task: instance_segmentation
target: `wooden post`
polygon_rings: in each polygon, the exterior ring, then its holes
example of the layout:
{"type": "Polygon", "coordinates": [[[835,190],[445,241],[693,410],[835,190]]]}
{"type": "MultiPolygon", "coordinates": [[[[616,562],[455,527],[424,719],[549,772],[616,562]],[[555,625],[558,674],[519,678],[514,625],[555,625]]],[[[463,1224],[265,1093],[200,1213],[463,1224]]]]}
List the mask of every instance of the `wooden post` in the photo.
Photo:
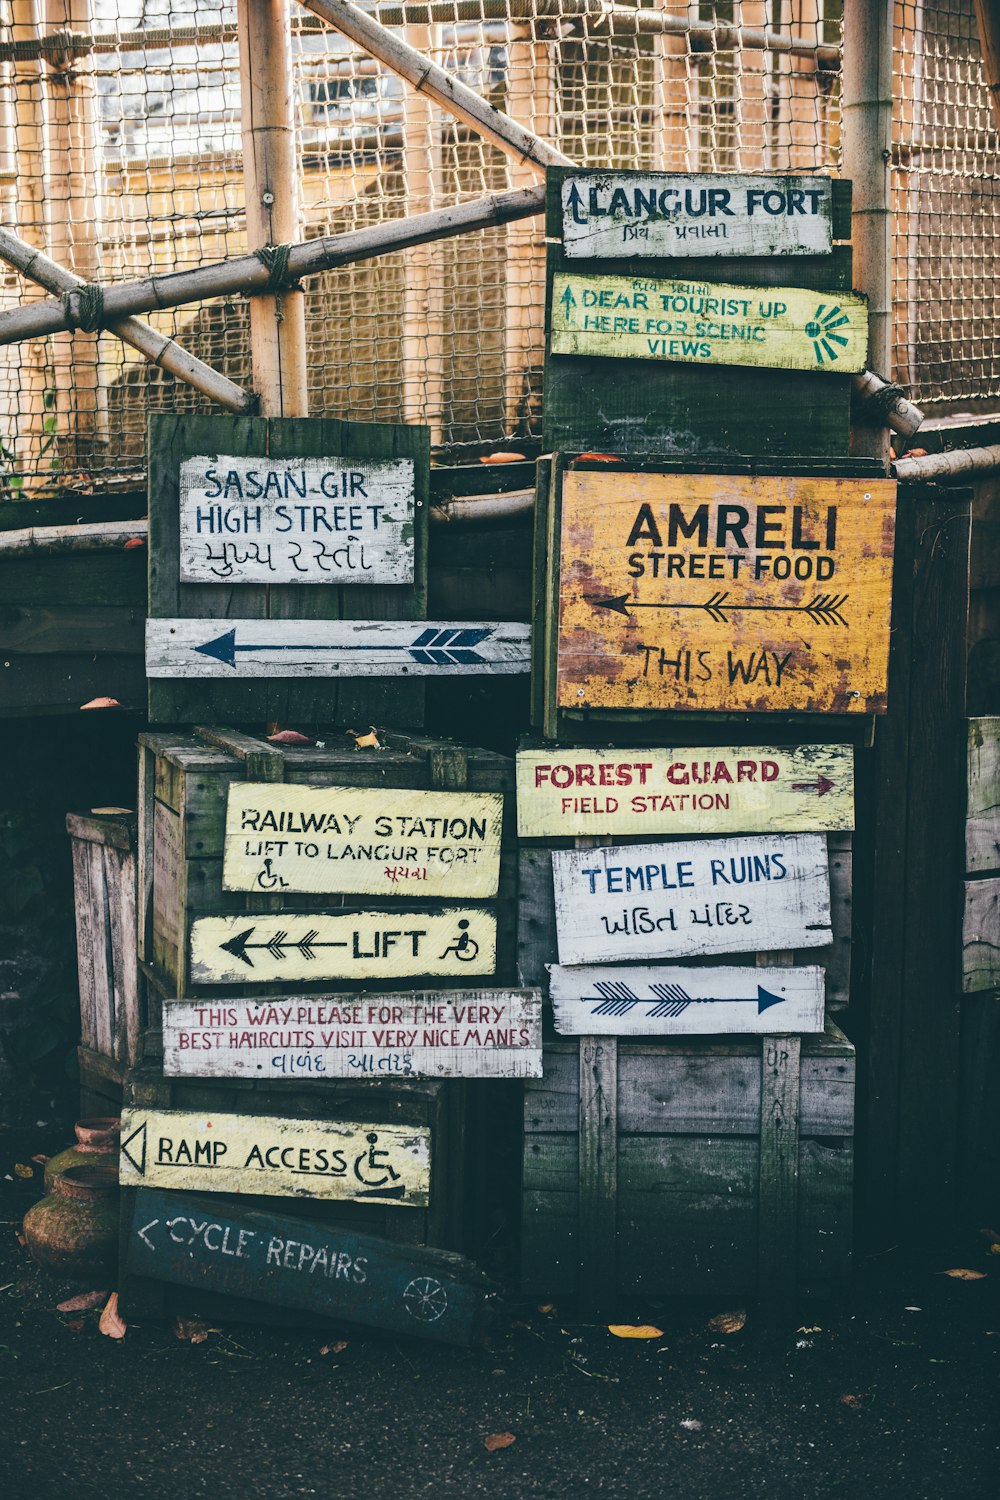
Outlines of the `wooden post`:
{"type": "MultiPolygon", "coordinates": [[[[853,181],[853,207],[854,287],[869,297],[869,368],[885,378],[891,378],[891,233],[890,170],[892,135],[892,78],[893,0],[845,0],[843,71],[843,174],[853,181]]],[[[889,456],[888,428],[857,428],[851,438],[856,454],[874,456],[887,464],[889,456]]]]}
{"type": "MultiPolygon", "coordinates": [[[[426,242],[404,254],[404,304],[402,334],[402,419],[407,422],[424,423],[430,427],[432,447],[442,441],[443,373],[443,343],[441,331],[441,259],[433,242],[426,242]]],[[[441,180],[441,130],[438,110],[427,95],[407,89],[404,101],[404,133],[403,160],[406,209],[408,216],[431,211],[437,206],[441,180]]],[[[422,52],[430,52],[441,29],[435,26],[407,27],[407,42],[422,52]]]]}
{"type": "MultiPolygon", "coordinates": [[[[290,31],[284,0],[238,0],[237,13],[240,64],[243,160],[248,248],[252,251],[292,243],[300,238],[296,182],[290,31]]],[[[300,290],[286,290],[252,299],[250,307],[251,357],[254,389],[259,398],[262,416],[304,416],[308,410],[305,329],[305,295],[300,290]]]]}
{"type": "MultiPolygon", "coordinates": [[[[68,48],[61,54],[45,53],[49,175],[45,192],[50,228],[50,247],[53,259],[89,283],[100,278],[100,235],[101,199],[98,166],[98,125],[91,63],[68,48]]],[[[100,334],[77,332],[53,339],[52,348],[59,453],[52,452],[62,469],[85,466],[96,442],[107,440],[106,397],[100,369],[100,334]]],[[[46,31],[91,32],[89,0],[44,0],[46,31]]]]}
{"type": "MultiPolygon", "coordinates": [[[[545,268],[545,243],[544,224],[528,221],[509,226],[507,234],[505,345],[506,355],[506,430],[513,435],[528,428],[533,412],[531,369],[533,352],[538,365],[537,398],[540,404],[542,352],[537,339],[544,324],[545,268]]],[[[539,22],[512,25],[508,45],[507,114],[544,140],[552,141],[556,136],[558,107],[554,50],[558,40],[539,35],[539,22]]],[[[525,160],[510,159],[509,178],[511,188],[528,188],[538,178],[534,167],[525,160]]]]}

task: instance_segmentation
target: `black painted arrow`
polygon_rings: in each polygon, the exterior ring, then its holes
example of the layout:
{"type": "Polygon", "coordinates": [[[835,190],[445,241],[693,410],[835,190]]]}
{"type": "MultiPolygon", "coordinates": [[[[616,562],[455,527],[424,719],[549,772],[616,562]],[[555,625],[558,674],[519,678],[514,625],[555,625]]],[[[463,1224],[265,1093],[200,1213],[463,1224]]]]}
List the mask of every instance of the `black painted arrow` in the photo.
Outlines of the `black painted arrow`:
{"type": "Polygon", "coordinates": [[[348,946],[347,940],[317,942],[318,930],[312,929],[297,940],[290,940],[286,930],[277,931],[269,940],[254,942],[250,941],[256,928],[253,926],[221,944],[222,949],[239,959],[249,967],[254,967],[248,950],[259,950],[269,952],[276,961],[282,960],[287,952],[297,952],[306,960],[311,960],[315,955],[315,950],[323,948],[343,948],[348,946]]]}
{"type": "Polygon", "coordinates": [[[622,1016],[629,1014],[636,1004],[649,1005],[648,1019],[680,1016],[691,1004],[744,1003],[757,1005],[757,1013],[762,1014],[772,1006],[784,1003],[785,997],[776,995],[758,985],[756,996],[738,997],[734,996],[693,998],[679,985],[652,982],[648,988],[658,997],[657,1001],[642,1000],[623,982],[596,981],[594,987],[602,996],[602,1001],[591,1009],[593,1015],[622,1016]]]}
{"type": "Polygon", "coordinates": [[[625,616],[641,609],[664,610],[693,610],[706,612],[716,622],[727,623],[729,612],[787,612],[804,613],[817,624],[846,626],[847,622],[841,612],[850,595],[819,594],[807,604],[729,602],[728,591],[717,591],[705,601],[697,603],[679,602],[646,602],[630,601],[628,595],[609,597],[585,596],[586,601],[593,607],[615,611],[625,616]]]}
{"type": "Polygon", "coordinates": [[[241,653],[308,652],[314,655],[330,653],[404,651],[419,663],[442,666],[486,663],[487,659],[471,649],[494,634],[493,628],[426,629],[407,645],[374,643],[325,645],[315,643],[281,644],[263,642],[237,644],[235,627],[209,641],[194,647],[195,651],[235,668],[237,655],[241,653]]]}

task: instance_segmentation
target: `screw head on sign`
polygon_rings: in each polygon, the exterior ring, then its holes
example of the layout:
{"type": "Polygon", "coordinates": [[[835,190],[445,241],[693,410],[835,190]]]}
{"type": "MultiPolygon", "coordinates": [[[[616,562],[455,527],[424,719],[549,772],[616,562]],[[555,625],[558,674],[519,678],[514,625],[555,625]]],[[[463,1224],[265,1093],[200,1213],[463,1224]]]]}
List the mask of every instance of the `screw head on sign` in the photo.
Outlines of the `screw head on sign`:
{"type": "Polygon", "coordinates": [[[274,193],[268,190],[262,194],[262,204],[267,207],[273,206],[275,199],[274,193]]]}
{"type": "Polygon", "coordinates": [[[585,695],[585,691],[582,689],[577,689],[577,697],[582,699],[585,695]]]}

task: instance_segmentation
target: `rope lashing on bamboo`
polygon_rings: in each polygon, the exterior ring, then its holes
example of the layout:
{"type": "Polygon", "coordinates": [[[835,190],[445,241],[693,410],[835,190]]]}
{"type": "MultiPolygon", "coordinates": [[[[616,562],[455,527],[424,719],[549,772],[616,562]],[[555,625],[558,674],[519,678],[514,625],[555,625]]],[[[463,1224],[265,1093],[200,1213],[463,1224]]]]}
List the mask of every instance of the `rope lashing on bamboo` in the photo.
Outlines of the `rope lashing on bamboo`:
{"type": "Polygon", "coordinates": [[[67,323],[69,329],[89,333],[99,332],[104,326],[104,288],[98,283],[85,283],[78,288],[64,292],[61,299],[67,323]]]}
{"type": "Polygon", "coordinates": [[[291,243],[267,244],[252,253],[267,268],[269,275],[265,290],[275,296],[275,317],[278,322],[284,321],[281,303],[281,292],[302,291],[300,284],[294,281],[286,285],[289,272],[289,259],[293,247],[291,243]]]}

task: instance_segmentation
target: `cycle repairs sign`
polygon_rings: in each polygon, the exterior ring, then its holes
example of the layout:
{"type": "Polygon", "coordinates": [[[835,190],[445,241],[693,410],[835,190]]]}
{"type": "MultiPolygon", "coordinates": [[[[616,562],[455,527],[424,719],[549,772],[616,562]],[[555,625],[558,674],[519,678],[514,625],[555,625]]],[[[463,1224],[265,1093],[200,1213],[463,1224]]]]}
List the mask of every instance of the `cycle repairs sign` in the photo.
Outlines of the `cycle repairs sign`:
{"type": "Polygon", "coordinates": [[[558,569],[557,705],[564,709],[679,709],[769,712],[885,713],[887,705],[887,674],[896,486],[890,480],[654,473],[571,468],[563,474],[558,569]]]}
{"type": "Polygon", "coordinates": [[[553,282],[549,344],[553,355],[575,355],[721,365],[763,367],[850,374],[864,370],[867,355],[868,318],[866,298],[854,293],[817,291],[791,287],[751,287],[639,276],[556,272],[553,282]]]}
{"type": "Polygon", "coordinates": [[[201,1114],[173,1110],[153,1111],[136,1108],[123,1111],[119,1171],[121,1185],[377,1202],[426,1208],[430,1189],[430,1130],[419,1126],[377,1125],[221,1113],[201,1114]]]}

